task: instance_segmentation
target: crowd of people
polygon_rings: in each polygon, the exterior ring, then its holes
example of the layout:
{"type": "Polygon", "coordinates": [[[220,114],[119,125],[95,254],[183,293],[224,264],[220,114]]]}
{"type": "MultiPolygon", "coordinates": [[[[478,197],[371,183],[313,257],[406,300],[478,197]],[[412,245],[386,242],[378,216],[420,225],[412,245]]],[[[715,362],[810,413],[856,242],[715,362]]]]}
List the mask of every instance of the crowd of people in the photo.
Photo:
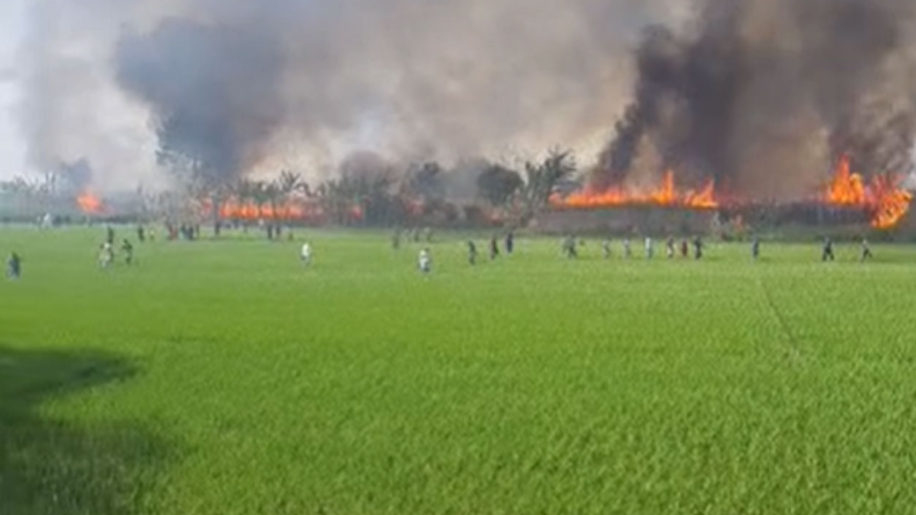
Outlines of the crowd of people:
{"type": "MultiPolygon", "coordinates": [[[[673,236],[665,239],[665,254],[668,259],[674,259],[679,256],[684,259],[692,257],[696,260],[703,260],[705,247],[703,240],[699,237],[677,241],[673,236]]],[[[489,259],[495,262],[502,254],[511,255],[515,252],[515,233],[510,231],[502,235],[495,234],[489,239],[487,247],[489,259]]],[[[98,264],[101,269],[109,269],[117,262],[114,227],[107,226],[103,243],[99,245],[98,264]]],[[[404,238],[417,242],[433,243],[433,232],[429,229],[409,231],[396,231],[392,239],[392,246],[395,250],[400,249],[404,238]]],[[[199,227],[187,225],[177,226],[168,223],[166,227],[170,240],[181,238],[192,241],[199,237],[199,227]]],[[[561,254],[568,259],[578,259],[581,242],[571,234],[561,241],[561,254]]],[[[7,278],[18,281],[22,274],[22,257],[16,252],[11,252],[7,260],[7,278]]],[[[429,246],[423,246],[417,257],[417,268],[424,275],[431,274],[433,266],[432,253],[429,246]]],[[[123,238],[117,250],[125,265],[130,266],[135,263],[133,243],[127,238],[123,238]]],[[[822,244],[821,260],[825,262],[836,261],[833,239],[826,237],[822,244]]],[[[478,263],[478,246],[474,240],[468,240],[466,244],[468,265],[475,267],[478,263]]],[[[860,242],[859,260],[863,262],[873,259],[874,255],[868,240],[863,238],[860,242]]],[[[155,240],[155,231],[141,225],[136,228],[137,241],[142,242],[155,240]]],[[[312,245],[306,241],[300,247],[300,260],[307,266],[312,265],[312,245]]],[[[645,260],[652,260],[655,256],[655,241],[650,237],[645,237],[643,244],[645,260]]],[[[604,259],[611,259],[614,255],[614,243],[609,237],[601,242],[601,251],[604,259]]],[[[761,240],[755,236],[750,243],[750,256],[755,262],[761,258],[761,240]]],[[[622,259],[629,259],[633,257],[632,240],[628,237],[621,239],[622,259]]]]}

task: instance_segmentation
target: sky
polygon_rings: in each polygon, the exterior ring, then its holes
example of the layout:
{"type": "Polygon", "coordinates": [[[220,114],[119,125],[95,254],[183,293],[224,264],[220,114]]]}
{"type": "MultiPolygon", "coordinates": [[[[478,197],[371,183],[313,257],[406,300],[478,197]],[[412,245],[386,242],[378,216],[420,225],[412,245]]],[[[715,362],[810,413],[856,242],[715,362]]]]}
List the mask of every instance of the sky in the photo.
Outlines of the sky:
{"type": "Polygon", "coordinates": [[[16,56],[24,35],[25,19],[25,7],[28,0],[1,0],[0,5],[0,180],[8,179],[14,175],[21,174],[25,168],[25,144],[22,138],[14,106],[17,97],[16,70],[16,56]]]}

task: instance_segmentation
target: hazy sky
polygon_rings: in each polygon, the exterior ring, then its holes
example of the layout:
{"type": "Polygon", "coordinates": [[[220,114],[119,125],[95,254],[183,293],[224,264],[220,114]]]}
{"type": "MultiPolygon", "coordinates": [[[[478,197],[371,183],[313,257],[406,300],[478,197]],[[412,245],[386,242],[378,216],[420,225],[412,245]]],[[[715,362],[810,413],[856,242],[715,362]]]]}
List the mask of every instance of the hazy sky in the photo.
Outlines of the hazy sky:
{"type": "Polygon", "coordinates": [[[0,5],[0,178],[7,178],[23,171],[25,151],[14,109],[14,103],[17,93],[15,77],[16,63],[16,54],[23,35],[25,3],[29,0],[1,0],[0,5]]]}

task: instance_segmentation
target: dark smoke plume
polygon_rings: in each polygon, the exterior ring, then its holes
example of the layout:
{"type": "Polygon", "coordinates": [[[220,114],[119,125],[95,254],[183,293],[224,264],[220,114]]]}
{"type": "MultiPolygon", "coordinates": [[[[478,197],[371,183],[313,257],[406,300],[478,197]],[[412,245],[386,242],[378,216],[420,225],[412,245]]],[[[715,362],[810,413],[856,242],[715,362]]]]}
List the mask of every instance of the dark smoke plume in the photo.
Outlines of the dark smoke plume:
{"type": "Polygon", "coordinates": [[[224,184],[242,174],[250,164],[255,163],[263,146],[282,120],[283,109],[278,88],[283,68],[283,58],[277,43],[261,34],[175,19],[165,21],[149,35],[129,35],[122,40],[116,54],[118,77],[121,84],[151,105],[160,147],[160,161],[179,169],[188,168],[208,184],[224,184]]]}
{"type": "Polygon", "coordinates": [[[655,154],[657,168],[672,168],[694,185],[705,177],[714,177],[722,190],[759,197],[797,195],[823,179],[836,159],[848,153],[857,169],[867,173],[909,173],[916,124],[916,3],[911,0],[707,0],[700,11],[694,32],[679,33],[660,26],[647,29],[636,57],[638,75],[633,102],[616,128],[616,137],[603,152],[592,182],[596,188],[622,183],[639,171],[645,153],[655,154]]]}
{"type": "Polygon", "coordinates": [[[346,155],[363,150],[378,153],[391,162],[441,161],[446,167],[474,155],[502,160],[531,158],[558,144],[593,155],[606,137],[608,126],[627,101],[626,89],[631,80],[629,58],[640,27],[650,22],[677,23],[686,17],[683,0],[111,0],[44,0],[32,3],[28,40],[21,56],[25,97],[20,107],[32,167],[40,171],[84,156],[91,160],[99,182],[127,186],[161,173],[163,166],[188,170],[216,182],[247,174],[272,174],[281,169],[297,169],[313,180],[335,172],[346,155]]]}

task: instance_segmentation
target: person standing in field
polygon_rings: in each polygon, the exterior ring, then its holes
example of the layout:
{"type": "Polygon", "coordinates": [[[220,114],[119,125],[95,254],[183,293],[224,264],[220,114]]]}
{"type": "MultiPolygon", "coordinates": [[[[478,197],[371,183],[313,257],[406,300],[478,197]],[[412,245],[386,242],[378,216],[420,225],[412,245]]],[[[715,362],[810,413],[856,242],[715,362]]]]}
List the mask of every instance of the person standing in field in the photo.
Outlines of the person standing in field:
{"type": "Polygon", "coordinates": [[[138,240],[141,244],[144,243],[146,238],[145,229],[143,225],[138,225],[137,228],[137,236],[138,240]]]}
{"type": "Polygon", "coordinates": [[[106,240],[105,240],[108,245],[113,245],[115,236],[115,233],[113,229],[109,224],[106,228],[106,240]]]}
{"type": "Polygon", "coordinates": [[[681,244],[681,257],[685,259],[689,258],[689,244],[687,239],[682,239],[681,244]]]}
{"type": "Polygon", "coordinates": [[[675,258],[675,240],[673,237],[669,237],[666,243],[666,255],[669,260],[675,258]]]}
{"type": "Polygon", "coordinates": [[[825,262],[830,261],[834,261],[835,257],[833,249],[833,243],[831,237],[825,237],[822,250],[822,261],[825,262]]]}
{"type": "Polygon", "coordinates": [[[497,259],[499,256],[499,246],[497,236],[493,235],[490,242],[490,259],[493,260],[497,259]]]}
{"type": "Polygon", "coordinates": [[[133,259],[133,247],[129,240],[125,238],[122,243],[121,249],[125,256],[125,262],[128,266],[132,265],[133,259]]]}
{"type": "Polygon", "coordinates": [[[651,260],[654,256],[654,248],[652,238],[647,236],[645,239],[644,244],[645,256],[647,260],[651,260]]]}
{"type": "Polygon", "coordinates": [[[428,275],[431,271],[432,262],[430,253],[428,249],[425,248],[420,251],[418,258],[418,268],[424,275],[428,275]]]}
{"type": "Polygon", "coordinates": [[[873,254],[872,254],[868,240],[865,238],[863,238],[861,244],[861,257],[859,261],[864,262],[873,258],[873,254]]]}
{"type": "Polygon", "coordinates": [[[311,264],[311,248],[309,242],[304,242],[301,248],[300,258],[303,264],[307,265],[307,266],[311,264]]]}
{"type": "Polygon", "coordinates": [[[477,257],[477,249],[476,245],[473,241],[469,240],[467,243],[468,257],[468,261],[471,266],[475,266],[477,257]]]}
{"type": "Polygon", "coordinates": [[[574,259],[578,257],[577,253],[576,244],[576,239],[570,235],[563,240],[562,249],[563,254],[569,259],[574,259]]]}
{"type": "Polygon", "coordinates": [[[629,259],[632,257],[632,253],[631,242],[629,237],[625,237],[623,241],[624,257],[625,259],[629,259]]]}
{"type": "Polygon", "coordinates": [[[99,264],[102,269],[108,269],[111,265],[114,258],[112,245],[106,241],[106,242],[101,245],[98,260],[99,258],[99,264]]]}
{"type": "Polygon", "coordinates": [[[602,243],[602,250],[604,259],[607,260],[611,258],[611,241],[608,237],[602,243]]]}
{"type": "Polygon", "coordinates": [[[704,245],[702,240],[699,236],[694,239],[693,243],[694,247],[694,255],[696,260],[701,260],[703,257],[703,251],[704,245]]]}
{"type": "Polygon", "coordinates": [[[21,275],[21,259],[19,255],[15,252],[11,252],[7,262],[7,274],[10,279],[15,281],[19,279],[21,275]]]}
{"type": "Polygon", "coordinates": [[[507,235],[505,240],[505,244],[506,254],[510,256],[514,253],[514,235],[511,230],[507,235]]]}
{"type": "Polygon", "coordinates": [[[760,258],[760,241],[758,237],[754,237],[752,241],[751,250],[753,260],[756,261],[760,258]]]}

